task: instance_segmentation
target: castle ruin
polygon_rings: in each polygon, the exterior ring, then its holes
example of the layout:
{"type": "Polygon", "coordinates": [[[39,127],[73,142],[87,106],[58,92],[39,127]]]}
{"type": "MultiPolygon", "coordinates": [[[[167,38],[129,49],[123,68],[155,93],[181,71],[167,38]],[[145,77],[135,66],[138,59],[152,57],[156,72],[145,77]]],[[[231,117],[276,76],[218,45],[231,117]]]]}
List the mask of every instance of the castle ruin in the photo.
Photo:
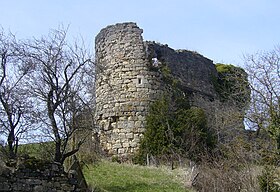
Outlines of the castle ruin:
{"type": "MultiPolygon", "coordinates": [[[[174,50],[166,45],[159,44],[154,42],[144,41],[142,37],[143,30],[134,23],[129,22],[109,26],[101,30],[95,39],[97,72],[95,84],[96,94],[96,123],[99,129],[99,137],[101,146],[109,154],[123,156],[134,153],[139,148],[140,140],[143,136],[145,129],[146,118],[150,104],[161,96],[164,91],[163,75],[160,69],[163,64],[169,68],[172,74],[182,84],[181,88],[188,96],[191,106],[196,106],[204,109],[207,115],[209,125],[213,127],[217,126],[217,116],[220,111],[230,111],[241,113],[240,109],[235,108],[232,104],[221,103],[212,81],[213,76],[217,76],[217,72],[215,66],[212,61],[195,52],[184,50],[174,50]]],[[[235,120],[242,126],[244,120],[239,118],[235,120]]]]}

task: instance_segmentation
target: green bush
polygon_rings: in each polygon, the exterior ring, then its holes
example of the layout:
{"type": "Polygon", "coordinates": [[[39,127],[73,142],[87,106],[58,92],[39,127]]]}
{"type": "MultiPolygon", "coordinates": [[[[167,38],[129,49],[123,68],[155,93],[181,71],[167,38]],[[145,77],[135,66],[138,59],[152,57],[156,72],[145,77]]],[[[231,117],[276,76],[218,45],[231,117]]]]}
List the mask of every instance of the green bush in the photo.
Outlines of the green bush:
{"type": "Polygon", "coordinates": [[[195,160],[199,160],[205,153],[210,151],[215,147],[216,139],[210,129],[208,128],[206,120],[207,119],[206,115],[202,109],[197,107],[191,107],[189,103],[188,93],[186,93],[181,89],[182,87],[179,80],[174,77],[167,65],[162,65],[161,70],[162,76],[165,88],[165,93],[162,98],[158,99],[154,103],[150,105],[149,113],[146,118],[146,130],[140,144],[140,148],[138,153],[133,160],[137,163],[145,164],[147,159],[147,155],[155,157],[158,159],[170,159],[173,161],[174,156],[186,157],[195,160]]]}
{"type": "Polygon", "coordinates": [[[206,115],[203,109],[196,107],[192,107],[188,109],[182,109],[176,112],[176,120],[174,126],[176,130],[175,140],[176,144],[176,147],[182,151],[182,153],[187,153],[187,157],[193,160],[199,160],[205,153],[210,151],[215,148],[216,144],[216,139],[213,132],[207,127],[206,115]]]}
{"type": "Polygon", "coordinates": [[[172,123],[172,118],[169,109],[169,102],[167,98],[166,97],[156,101],[150,106],[150,110],[148,115],[147,117],[146,130],[144,134],[144,138],[141,141],[140,147],[139,154],[136,161],[137,163],[144,164],[146,156],[146,154],[151,154],[156,156],[164,154],[168,152],[168,148],[170,148],[171,141],[169,139],[167,132],[168,126],[169,128],[172,123]]]}
{"type": "Polygon", "coordinates": [[[168,156],[173,156],[174,154],[189,158],[193,160],[199,160],[202,155],[215,147],[216,140],[207,125],[205,112],[200,108],[195,107],[187,108],[182,108],[173,103],[175,101],[168,97],[164,97],[156,101],[151,106],[147,117],[146,130],[140,144],[139,154],[135,159],[136,163],[145,164],[147,154],[155,157],[168,156]]]}

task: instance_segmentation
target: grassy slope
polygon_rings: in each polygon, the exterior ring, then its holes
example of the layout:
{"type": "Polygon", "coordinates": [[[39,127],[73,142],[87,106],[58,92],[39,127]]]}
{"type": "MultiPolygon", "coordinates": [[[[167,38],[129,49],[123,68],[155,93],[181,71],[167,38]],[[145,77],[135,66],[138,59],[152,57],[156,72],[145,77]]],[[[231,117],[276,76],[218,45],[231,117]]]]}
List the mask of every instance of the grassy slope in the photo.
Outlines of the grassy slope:
{"type": "MultiPolygon", "coordinates": [[[[183,178],[181,170],[171,170],[166,168],[162,168],[148,167],[135,165],[115,163],[103,160],[94,165],[89,165],[84,167],[84,173],[88,184],[94,188],[96,192],[186,192],[185,188],[183,184],[183,178]]],[[[28,154],[33,157],[41,159],[45,159],[51,155],[47,152],[53,148],[53,142],[51,142],[40,144],[36,143],[21,145],[19,147],[19,154],[28,154]]]]}
{"type": "Polygon", "coordinates": [[[90,186],[93,186],[94,190],[100,192],[163,192],[184,192],[186,191],[181,180],[176,179],[176,173],[166,169],[155,168],[139,166],[135,165],[123,164],[114,163],[106,161],[102,161],[95,165],[91,165],[84,168],[84,173],[87,181],[90,186]]]}
{"type": "Polygon", "coordinates": [[[50,160],[52,159],[52,153],[54,150],[54,142],[44,142],[42,143],[35,143],[23,144],[18,146],[18,155],[24,155],[28,154],[30,157],[34,157],[39,159],[50,160]]]}

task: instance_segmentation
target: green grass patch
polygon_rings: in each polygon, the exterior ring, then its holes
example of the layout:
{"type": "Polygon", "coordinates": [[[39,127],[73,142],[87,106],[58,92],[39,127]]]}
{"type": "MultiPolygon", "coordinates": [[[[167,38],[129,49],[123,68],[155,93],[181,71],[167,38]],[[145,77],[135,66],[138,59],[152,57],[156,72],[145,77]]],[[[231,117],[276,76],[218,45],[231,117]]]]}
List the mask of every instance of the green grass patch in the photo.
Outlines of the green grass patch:
{"type": "Polygon", "coordinates": [[[55,151],[55,147],[54,142],[43,142],[41,143],[35,143],[23,144],[18,146],[18,155],[27,155],[31,157],[37,158],[38,159],[51,160],[53,156],[53,152],[55,151]]]}
{"type": "Polygon", "coordinates": [[[184,192],[186,191],[183,184],[181,176],[177,178],[176,172],[167,169],[126,164],[120,164],[112,162],[105,161],[101,161],[95,165],[84,166],[84,174],[88,184],[97,192],[165,192],[184,192]]]}

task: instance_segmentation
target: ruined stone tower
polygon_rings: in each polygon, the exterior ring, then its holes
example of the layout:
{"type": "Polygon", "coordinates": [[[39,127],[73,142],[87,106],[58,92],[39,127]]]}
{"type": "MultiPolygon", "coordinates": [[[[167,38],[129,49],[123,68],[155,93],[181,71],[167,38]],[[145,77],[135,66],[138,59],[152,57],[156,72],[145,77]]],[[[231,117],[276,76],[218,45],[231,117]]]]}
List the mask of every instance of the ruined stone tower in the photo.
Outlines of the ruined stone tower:
{"type": "MultiPolygon", "coordinates": [[[[233,105],[220,102],[213,85],[212,78],[217,76],[217,71],[212,61],[195,52],[184,50],[174,50],[165,45],[143,41],[142,34],[143,31],[134,23],[122,23],[103,28],[96,37],[95,43],[96,49],[96,58],[97,72],[95,84],[96,94],[96,123],[99,129],[99,137],[102,148],[110,154],[113,155],[125,156],[133,153],[139,148],[140,140],[145,130],[146,116],[151,102],[160,97],[164,91],[164,83],[162,79],[161,65],[163,64],[169,68],[172,75],[180,82],[181,88],[188,97],[191,105],[202,108],[206,112],[209,125],[215,128],[217,121],[216,115],[221,111],[228,111],[229,107],[235,113],[241,110],[235,109],[233,105]]],[[[242,119],[237,119],[238,122],[242,124],[242,119]]]]}
{"type": "Polygon", "coordinates": [[[158,74],[148,69],[149,68],[145,45],[141,35],[143,31],[137,27],[135,23],[125,23],[108,26],[99,33],[96,38],[96,54],[97,74],[95,87],[96,89],[96,117],[97,123],[100,129],[100,139],[102,147],[107,150],[109,154],[124,154],[133,153],[136,148],[138,148],[140,139],[143,135],[145,128],[145,119],[149,104],[156,96],[159,90],[159,83],[157,79],[158,74]]]}

